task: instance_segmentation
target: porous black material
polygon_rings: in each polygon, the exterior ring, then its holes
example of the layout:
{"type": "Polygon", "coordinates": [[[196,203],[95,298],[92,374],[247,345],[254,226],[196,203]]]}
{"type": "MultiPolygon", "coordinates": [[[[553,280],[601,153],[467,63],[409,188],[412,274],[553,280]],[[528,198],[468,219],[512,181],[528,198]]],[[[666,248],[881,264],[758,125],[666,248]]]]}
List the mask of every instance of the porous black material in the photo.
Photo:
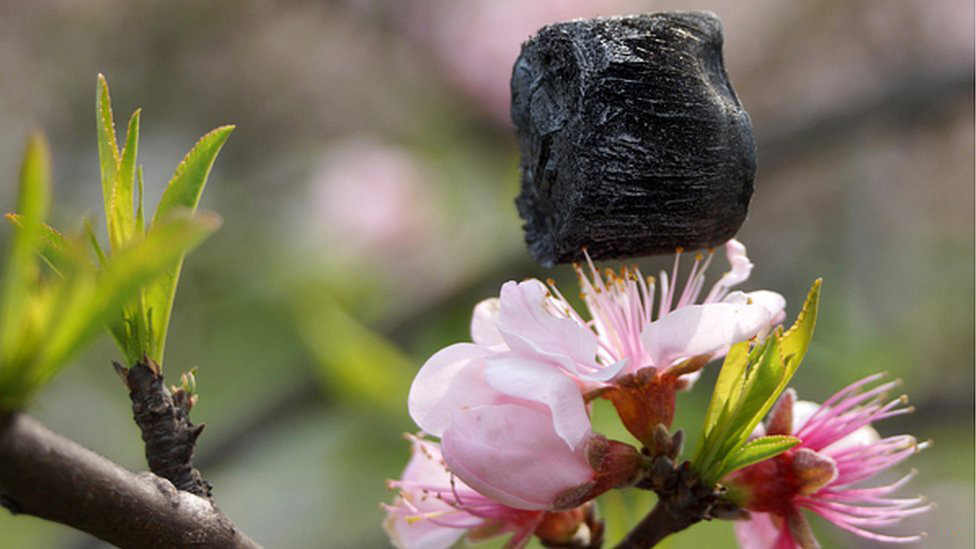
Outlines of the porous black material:
{"type": "Polygon", "coordinates": [[[752,193],[756,163],[751,121],[737,99],[723,65],[721,23],[714,15],[700,11],[573,21],[546,26],[524,44],[513,69],[511,112],[517,131],[521,155],[521,192],[516,200],[531,255],[545,266],[581,259],[584,246],[593,259],[631,257],[717,246],[735,235],[744,220],[752,193]]]}

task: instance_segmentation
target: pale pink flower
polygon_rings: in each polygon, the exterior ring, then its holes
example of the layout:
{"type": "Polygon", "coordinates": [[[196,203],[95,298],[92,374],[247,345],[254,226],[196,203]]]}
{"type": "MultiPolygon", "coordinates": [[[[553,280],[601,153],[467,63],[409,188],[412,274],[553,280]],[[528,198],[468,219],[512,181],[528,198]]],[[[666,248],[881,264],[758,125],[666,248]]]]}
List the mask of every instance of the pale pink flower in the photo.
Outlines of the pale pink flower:
{"type": "MultiPolygon", "coordinates": [[[[712,251],[707,256],[697,255],[683,287],[679,291],[678,280],[680,252],[676,256],[671,275],[660,271],[659,280],[644,277],[639,270],[624,268],[620,274],[607,269],[605,280],[592,263],[588,263],[590,277],[580,265],[576,267],[584,300],[591,320],[587,321],[576,312],[553,285],[554,302],[563,315],[592,330],[596,335],[597,346],[596,363],[602,368],[613,368],[622,362],[627,364],[613,376],[630,374],[651,366],[661,375],[688,358],[705,355],[715,358],[725,354],[731,345],[760,335],[785,317],[785,301],[779,293],[763,290],[746,293],[730,289],[747,280],[753,268],[742,243],[731,239],[725,246],[727,259],[731,268],[701,298],[705,285],[705,274],[713,258],[712,251]]],[[[698,377],[697,373],[683,376],[688,384],[698,377]]]]}
{"type": "Polygon", "coordinates": [[[438,444],[411,435],[412,449],[411,458],[400,480],[388,482],[391,487],[400,491],[392,505],[384,505],[388,515],[383,525],[395,546],[404,549],[447,549],[463,536],[472,532],[472,537],[482,539],[491,535],[514,534],[506,546],[515,548],[524,546],[543,517],[543,512],[511,508],[481,495],[453,476],[445,464],[438,444]]]}
{"type": "Polygon", "coordinates": [[[736,471],[725,480],[733,499],[752,512],[752,518],[735,526],[740,546],[749,549],[781,549],[819,547],[799,509],[811,510],[838,526],[866,538],[883,542],[912,542],[921,539],[921,535],[889,535],[874,531],[930,509],[923,498],[894,498],[889,496],[910,480],[910,474],[893,483],[872,487],[859,487],[860,483],[894,466],[926,446],[907,435],[881,438],[871,425],[875,421],[909,412],[903,397],[885,402],[884,394],[898,383],[888,382],[861,393],[862,388],[880,378],[880,374],[859,381],[840,391],[821,405],[797,400],[792,388],[785,392],[771,412],[764,429],[758,429],[756,433],[794,435],[802,441],[799,445],[776,457],[736,471]]]}
{"type": "MultiPolygon", "coordinates": [[[[704,286],[704,275],[712,256],[697,258],[682,292],[677,292],[678,256],[671,277],[662,271],[659,299],[655,292],[655,280],[644,278],[636,269],[619,276],[610,272],[606,283],[591,262],[592,280],[577,266],[584,299],[592,320],[582,318],[551,283],[551,292],[538,280],[503,284],[500,298],[485,300],[475,308],[471,328],[473,343],[454,344],[433,355],[418,373],[410,392],[409,411],[421,429],[440,437],[455,410],[477,405],[511,403],[515,399],[539,402],[550,408],[557,433],[572,448],[578,447],[590,429],[581,392],[605,385],[616,377],[653,366],[660,373],[690,357],[701,355],[721,356],[732,344],[758,335],[783,318],[784,299],[771,291],[730,292],[730,288],[748,279],[752,266],[741,243],[732,239],[725,247],[731,268],[699,302],[704,286]]],[[[683,376],[690,383],[696,374],[683,376]]]]}
{"type": "Polygon", "coordinates": [[[442,438],[445,460],[449,468],[470,486],[486,496],[511,506],[522,509],[561,510],[576,507],[609,489],[627,485],[635,480],[643,461],[635,447],[588,432],[582,444],[571,448],[555,433],[549,409],[533,403],[484,405],[457,411],[442,438]]]}
{"type": "MultiPolygon", "coordinates": [[[[678,271],[678,258],[670,278],[662,272],[660,298],[655,294],[655,280],[645,280],[637,270],[609,276],[605,283],[591,263],[592,280],[577,266],[585,302],[593,320],[584,320],[550,283],[550,289],[537,280],[503,284],[499,299],[487,300],[475,307],[471,328],[473,343],[453,344],[432,356],[416,376],[409,395],[410,415],[423,430],[442,439],[448,464],[460,478],[479,491],[511,506],[532,509],[558,508],[579,503],[568,494],[590,495],[631,478],[629,451],[592,433],[585,393],[613,385],[614,379],[647,369],[663,374],[689,357],[722,355],[730,345],[759,335],[783,316],[783,298],[772,292],[730,292],[731,287],[746,280],[752,267],[741,244],[733,240],[725,246],[731,268],[699,302],[704,286],[704,273],[711,259],[697,258],[683,290],[679,294],[673,281],[678,271]],[[620,458],[594,464],[593,450],[609,443],[620,458]]],[[[644,410],[638,410],[635,422],[652,429],[656,423],[644,421],[644,410]]],[[[673,394],[674,382],[664,389],[673,394]]]]}

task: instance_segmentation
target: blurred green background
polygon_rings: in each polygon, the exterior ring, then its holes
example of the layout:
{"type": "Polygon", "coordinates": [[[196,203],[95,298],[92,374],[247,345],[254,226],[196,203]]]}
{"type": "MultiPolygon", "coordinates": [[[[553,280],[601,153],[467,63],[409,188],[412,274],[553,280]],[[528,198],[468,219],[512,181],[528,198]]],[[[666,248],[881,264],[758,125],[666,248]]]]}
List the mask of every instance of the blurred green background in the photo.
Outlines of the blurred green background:
{"type": "MultiPolygon", "coordinates": [[[[199,442],[197,464],[213,483],[220,506],[244,531],[268,547],[387,547],[379,502],[391,498],[383,479],[398,476],[408,456],[401,432],[414,429],[404,407],[411,374],[440,346],[466,339],[471,307],[508,279],[553,275],[565,289],[575,283],[566,265],[545,272],[527,258],[513,202],[518,187],[516,150],[508,116],[508,77],[520,42],[545,23],[577,17],[685,9],[711,9],[725,21],[727,70],[754,122],[760,160],[751,214],[740,233],[757,268],[746,289],[770,288],[786,295],[791,318],[814,277],[825,277],[823,312],[812,350],[793,382],[802,397],[820,401],[853,380],[882,369],[902,379],[917,412],[880,424],[883,435],[907,432],[936,443],[907,464],[920,472],[904,494],[926,493],[939,508],[896,528],[897,532],[928,531],[925,547],[968,547],[974,536],[973,389],[974,218],[973,3],[966,0],[875,0],[557,1],[486,0],[158,2],[41,0],[0,4],[0,211],[11,209],[19,155],[30,127],[43,127],[52,143],[56,181],[53,225],[76,228],[82,215],[101,213],[94,117],[95,76],[102,71],[109,79],[117,121],[143,106],[142,151],[149,205],[155,203],[177,162],[201,134],[223,123],[237,125],[211,176],[201,205],[224,216],[224,227],[188,258],[177,297],[164,368],[170,379],[195,366],[201,397],[193,418],[209,426],[199,442]]],[[[142,444],[124,391],[109,364],[120,355],[106,337],[40,394],[30,411],[51,427],[132,469],[145,470],[142,444]]],[[[0,512],[2,547],[99,547],[98,542],[67,527],[0,512]]],[[[668,541],[670,547],[733,547],[730,524],[716,522],[692,528],[668,541]]],[[[677,424],[695,436],[717,367],[712,366],[694,391],[680,396],[677,424]]],[[[601,503],[608,515],[639,517],[650,501],[616,494],[601,503]]],[[[875,545],[813,521],[824,547],[875,545]]],[[[639,261],[651,273],[667,264],[662,258],[639,261]]],[[[611,523],[611,536],[628,525],[611,523]]]]}

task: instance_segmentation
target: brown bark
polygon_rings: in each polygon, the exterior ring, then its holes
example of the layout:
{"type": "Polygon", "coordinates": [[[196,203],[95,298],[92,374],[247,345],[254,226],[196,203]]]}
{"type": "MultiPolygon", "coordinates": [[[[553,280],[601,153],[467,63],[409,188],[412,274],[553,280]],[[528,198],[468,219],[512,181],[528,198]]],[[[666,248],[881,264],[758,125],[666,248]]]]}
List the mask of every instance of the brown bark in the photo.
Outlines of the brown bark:
{"type": "Polygon", "coordinates": [[[14,514],[26,514],[69,525],[120,547],[232,547],[253,548],[261,546],[240,532],[208,499],[175,489],[171,482],[151,473],[134,473],[50,430],[34,419],[21,413],[0,415],[0,503],[14,514]]]}
{"type": "Polygon", "coordinates": [[[177,489],[208,498],[212,497],[212,486],[192,464],[196,440],[203,430],[204,424],[194,425],[189,418],[189,411],[193,404],[193,397],[180,388],[172,392],[166,387],[160,367],[151,359],[146,358],[130,368],[126,368],[117,363],[112,363],[129,390],[134,418],[142,433],[147,461],[152,472],[172,482],[177,489]]]}

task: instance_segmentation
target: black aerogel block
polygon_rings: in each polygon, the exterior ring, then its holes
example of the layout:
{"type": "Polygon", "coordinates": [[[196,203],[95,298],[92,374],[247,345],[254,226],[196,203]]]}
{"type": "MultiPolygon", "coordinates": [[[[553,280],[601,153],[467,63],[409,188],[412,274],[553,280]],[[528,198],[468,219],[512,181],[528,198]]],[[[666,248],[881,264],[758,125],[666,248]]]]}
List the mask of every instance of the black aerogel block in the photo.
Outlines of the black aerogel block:
{"type": "Polygon", "coordinates": [[[624,258],[717,246],[733,236],[744,221],[753,190],[756,156],[750,118],[737,99],[723,65],[721,23],[715,15],[698,11],[570,21],[546,26],[524,44],[513,70],[511,112],[520,145],[521,193],[515,201],[524,223],[530,254],[544,266],[581,259],[584,246],[592,258],[624,258]]]}

